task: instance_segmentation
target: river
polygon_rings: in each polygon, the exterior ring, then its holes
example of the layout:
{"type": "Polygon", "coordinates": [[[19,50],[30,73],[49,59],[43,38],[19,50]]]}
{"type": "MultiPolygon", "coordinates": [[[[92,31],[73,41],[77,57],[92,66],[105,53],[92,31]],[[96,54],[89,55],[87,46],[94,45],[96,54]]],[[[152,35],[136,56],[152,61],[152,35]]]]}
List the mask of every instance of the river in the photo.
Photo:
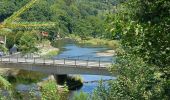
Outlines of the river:
{"type": "MultiPolygon", "coordinates": [[[[99,55],[96,54],[99,52],[105,51],[110,49],[106,47],[97,46],[97,47],[86,45],[79,45],[75,43],[69,42],[57,41],[59,42],[55,42],[56,47],[59,48],[60,48],[61,51],[59,55],[54,56],[54,58],[59,57],[71,56],[69,57],[78,56],[84,56],[80,59],[87,59],[89,57],[95,59],[99,59],[96,57],[102,57],[102,59],[109,61],[114,61],[114,58],[111,56],[107,56],[107,57],[99,55]]],[[[31,90],[33,88],[37,88],[36,84],[35,83],[42,80],[42,79],[46,79],[46,78],[48,75],[41,73],[37,72],[27,71],[20,70],[21,75],[20,73],[18,76],[15,77],[20,77],[21,81],[20,79],[19,82],[15,83],[16,90],[20,91],[24,91],[31,90]],[[34,77],[33,80],[35,77],[37,73],[38,78],[37,80],[35,79],[34,83],[29,83],[29,80],[25,81],[22,80],[26,77],[26,72],[29,77],[34,77]]],[[[75,90],[71,92],[71,95],[75,93],[76,92],[82,91],[90,94],[91,93],[92,93],[94,89],[98,86],[98,82],[96,81],[104,80],[108,80],[112,79],[113,80],[117,78],[113,76],[91,75],[79,75],[83,80],[86,83],[83,83],[83,85],[79,90],[75,90]]],[[[71,76],[75,76],[74,74],[72,75],[68,75],[71,76]]]]}
{"type": "MultiPolygon", "coordinates": [[[[90,57],[92,59],[99,59],[95,57],[103,57],[101,58],[108,61],[112,61],[113,59],[113,57],[111,56],[106,56],[108,57],[102,56],[98,56],[97,53],[100,52],[104,51],[109,50],[109,48],[103,47],[93,47],[84,45],[84,46],[77,45],[73,43],[67,43],[66,45],[61,48],[65,51],[63,51],[58,55],[57,54],[57,58],[59,56],[60,57],[64,56],[62,57],[67,56],[84,56],[80,59],[87,59],[85,58],[90,57]]],[[[111,76],[94,75],[93,75],[80,75],[78,76],[82,77],[83,81],[87,83],[84,83],[81,89],[80,89],[76,91],[81,91],[89,93],[93,93],[91,92],[98,86],[98,82],[96,81],[100,81],[102,78],[102,80],[106,80],[115,79],[115,77],[111,76]],[[92,82],[95,81],[97,82],[92,82]]],[[[72,74],[71,76],[73,76],[72,74]]]]}

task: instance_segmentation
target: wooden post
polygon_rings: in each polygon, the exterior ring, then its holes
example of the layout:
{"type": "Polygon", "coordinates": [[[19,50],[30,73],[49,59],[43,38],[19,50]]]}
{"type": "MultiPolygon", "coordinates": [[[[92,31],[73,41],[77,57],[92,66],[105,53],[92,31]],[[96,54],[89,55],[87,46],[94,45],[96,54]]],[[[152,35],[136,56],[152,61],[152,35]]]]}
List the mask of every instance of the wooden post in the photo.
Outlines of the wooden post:
{"type": "Polygon", "coordinates": [[[10,55],[9,57],[9,63],[10,61],[10,55]]]}
{"type": "Polygon", "coordinates": [[[25,58],[25,63],[26,61],[26,56],[25,58]]]}
{"type": "Polygon", "coordinates": [[[44,59],[44,65],[45,63],[45,57],[44,59]]]}
{"type": "Polygon", "coordinates": [[[99,57],[99,68],[100,66],[100,62],[101,62],[99,57]]]}
{"type": "Polygon", "coordinates": [[[18,62],[18,54],[17,56],[17,64],[18,62]]]}
{"type": "Polygon", "coordinates": [[[35,56],[34,58],[34,65],[35,63],[35,56]]]}
{"type": "Polygon", "coordinates": [[[55,65],[55,59],[53,59],[53,65],[55,65]]]}
{"type": "Polygon", "coordinates": [[[75,67],[77,65],[76,62],[76,58],[75,61],[75,67]]]}
{"type": "Polygon", "coordinates": [[[65,57],[64,59],[64,66],[65,64],[65,57]]]}

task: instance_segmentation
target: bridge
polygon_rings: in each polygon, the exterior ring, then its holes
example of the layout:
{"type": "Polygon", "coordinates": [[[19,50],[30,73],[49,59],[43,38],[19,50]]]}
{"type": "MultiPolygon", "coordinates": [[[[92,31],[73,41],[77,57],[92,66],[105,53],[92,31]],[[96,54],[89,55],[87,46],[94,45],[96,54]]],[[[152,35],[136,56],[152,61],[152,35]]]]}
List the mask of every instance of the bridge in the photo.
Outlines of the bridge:
{"type": "Polygon", "coordinates": [[[15,56],[7,55],[9,56],[4,56],[0,57],[0,67],[3,68],[14,68],[26,70],[37,71],[49,74],[62,74],[60,75],[67,74],[80,74],[97,75],[110,75],[112,74],[108,72],[108,67],[111,66],[112,62],[111,61],[113,60],[108,61],[102,59],[105,59],[101,57],[92,57],[76,56],[72,57],[68,56],[60,57],[55,57],[49,58],[37,57],[29,56],[31,57],[25,56],[15,56]]]}

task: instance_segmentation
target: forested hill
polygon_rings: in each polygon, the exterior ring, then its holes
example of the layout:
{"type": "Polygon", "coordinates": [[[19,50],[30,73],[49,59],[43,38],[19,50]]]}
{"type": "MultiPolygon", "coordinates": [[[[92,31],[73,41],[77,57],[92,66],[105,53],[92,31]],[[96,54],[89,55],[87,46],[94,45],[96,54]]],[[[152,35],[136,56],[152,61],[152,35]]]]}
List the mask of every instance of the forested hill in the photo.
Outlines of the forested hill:
{"type": "MultiPolygon", "coordinates": [[[[18,21],[45,21],[49,21],[56,22],[56,26],[55,28],[50,30],[51,34],[51,35],[55,35],[54,33],[56,32],[62,34],[72,34],[74,33],[80,35],[81,37],[88,36],[98,37],[102,37],[105,30],[104,26],[107,13],[111,12],[111,10],[110,10],[116,2],[115,3],[116,0],[67,0],[39,0],[39,2],[37,3],[30,9],[21,16],[18,21]]],[[[2,22],[5,18],[9,17],[12,13],[16,11],[28,2],[30,0],[1,0],[0,13],[0,21],[2,22]]]]}

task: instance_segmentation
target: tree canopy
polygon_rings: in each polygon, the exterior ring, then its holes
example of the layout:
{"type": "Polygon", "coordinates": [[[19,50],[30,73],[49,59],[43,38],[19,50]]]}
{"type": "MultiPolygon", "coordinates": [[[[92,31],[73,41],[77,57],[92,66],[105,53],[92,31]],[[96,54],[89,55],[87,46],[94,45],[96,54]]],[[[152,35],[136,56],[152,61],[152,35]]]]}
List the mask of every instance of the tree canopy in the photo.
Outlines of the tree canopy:
{"type": "Polygon", "coordinates": [[[170,40],[170,26],[169,28],[170,22],[170,0],[128,0],[118,5],[115,13],[111,14],[109,19],[110,23],[109,30],[111,31],[112,35],[116,35],[120,36],[121,45],[122,45],[121,49],[117,52],[118,56],[116,60],[116,64],[111,68],[113,72],[113,74],[116,69],[119,75],[117,80],[110,82],[109,87],[104,89],[106,89],[105,93],[100,94],[100,92],[96,92],[98,96],[107,100],[112,100],[116,99],[121,100],[127,99],[128,100],[158,100],[162,100],[162,99],[166,100],[170,99],[170,40]]]}
{"type": "MultiPolygon", "coordinates": [[[[3,6],[0,7],[1,8],[0,13],[0,17],[1,21],[8,22],[10,18],[11,19],[15,18],[17,16],[17,17],[16,21],[22,24],[17,24],[17,26],[19,26],[23,28],[25,27],[29,28],[29,27],[33,28],[35,26],[40,25],[45,25],[43,22],[44,22],[48,25],[49,24],[54,24],[49,22],[54,22],[55,22],[56,26],[52,29],[50,28],[49,30],[45,29],[47,31],[49,31],[50,35],[55,36],[58,34],[68,35],[69,34],[76,34],[80,36],[90,36],[97,37],[95,36],[101,37],[105,37],[103,34],[105,30],[104,27],[105,27],[104,22],[106,18],[106,14],[108,13],[111,6],[111,5],[115,4],[114,0],[110,0],[107,2],[102,1],[104,0],[44,0],[38,1],[35,5],[25,12],[23,14],[22,10],[18,11],[17,10],[27,3],[28,3],[29,0],[25,0],[21,1],[20,0],[14,1],[4,1],[6,0],[2,1],[4,2],[3,6]],[[18,15],[11,15],[16,11],[22,13],[19,18],[18,15]],[[36,22],[40,22],[41,21],[42,23],[34,23],[36,22]],[[9,18],[5,20],[8,16],[9,18]],[[50,30],[54,30],[55,31],[50,31],[50,30]],[[47,24],[48,21],[49,23],[47,24]]],[[[32,0],[35,1],[37,0],[32,0]]]]}

